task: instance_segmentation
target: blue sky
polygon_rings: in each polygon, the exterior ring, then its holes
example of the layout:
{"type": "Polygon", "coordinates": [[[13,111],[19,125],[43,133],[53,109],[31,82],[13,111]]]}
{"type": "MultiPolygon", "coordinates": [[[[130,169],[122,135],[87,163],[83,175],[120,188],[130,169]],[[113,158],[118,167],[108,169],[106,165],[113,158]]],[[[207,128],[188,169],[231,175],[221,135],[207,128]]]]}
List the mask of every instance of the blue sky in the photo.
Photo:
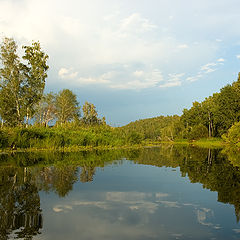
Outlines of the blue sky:
{"type": "Polygon", "coordinates": [[[239,26],[240,12],[240,0],[234,0],[136,0],[58,0],[0,0],[0,35],[14,38],[21,45],[30,44],[32,40],[39,40],[44,50],[49,56],[50,71],[46,84],[46,92],[51,91],[56,92],[67,87],[77,94],[81,106],[86,101],[94,103],[100,115],[106,116],[107,122],[114,126],[122,125],[134,120],[162,115],[181,114],[183,108],[189,108],[193,101],[201,101],[227,84],[235,81],[240,70],[240,30],[239,26]]]}

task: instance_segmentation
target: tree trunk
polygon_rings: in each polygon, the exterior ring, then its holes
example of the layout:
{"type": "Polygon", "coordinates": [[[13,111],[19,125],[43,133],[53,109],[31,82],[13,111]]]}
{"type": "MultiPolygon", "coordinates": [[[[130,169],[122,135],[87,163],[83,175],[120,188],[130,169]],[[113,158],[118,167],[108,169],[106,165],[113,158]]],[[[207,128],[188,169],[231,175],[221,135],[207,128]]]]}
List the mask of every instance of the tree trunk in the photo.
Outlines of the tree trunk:
{"type": "Polygon", "coordinates": [[[27,112],[26,121],[26,127],[28,127],[29,115],[29,108],[27,108],[27,112]]]}
{"type": "Polygon", "coordinates": [[[209,138],[211,138],[211,116],[209,112],[209,138]]]}

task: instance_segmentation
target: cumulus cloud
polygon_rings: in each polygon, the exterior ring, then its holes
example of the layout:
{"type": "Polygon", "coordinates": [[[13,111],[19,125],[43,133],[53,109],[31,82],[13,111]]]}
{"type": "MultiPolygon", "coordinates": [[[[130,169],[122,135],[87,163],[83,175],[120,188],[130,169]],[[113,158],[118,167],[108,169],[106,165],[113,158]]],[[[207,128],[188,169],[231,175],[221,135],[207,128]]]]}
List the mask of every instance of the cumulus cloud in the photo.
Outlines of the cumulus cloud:
{"type": "Polygon", "coordinates": [[[65,68],[60,68],[60,70],[58,72],[58,76],[63,79],[69,79],[67,80],[72,79],[73,79],[77,77],[78,73],[79,72],[74,72],[72,68],[69,69],[65,68]]]}
{"type": "Polygon", "coordinates": [[[72,83],[75,85],[101,85],[109,88],[121,90],[139,90],[156,87],[162,88],[166,88],[179,86],[182,84],[185,73],[177,73],[169,74],[165,77],[159,69],[150,69],[142,70],[140,69],[133,71],[131,66],[120,66],[118,70],[110,71],[102,74],[98,76],[96,75],[94,76],[78,77],[78,73],[72,69],[62,68],[60,69],[58,74],[61,79],[69,84],[69,79],[72,79],[72,83]]]}
{"type": "MultiPolygon", "coordinates": [[[[181,76],[174,76],[173,72],[186,72],[195,68],[202,62],[207,62],[215,56],[219,45],[222,28],[214,36],[212,42],[196,37],[201,31],[197,28],[204,23],[198,19],[208,18],[204,27],[207,31],[212,28],[216,29],[214,17],[205,16],[205,11],[201,12],[203,18],[190,18],[195,23],[187,26],[187,31],[182,31],[181,25],[189,21],[184,7],[175,2],[178,10],[174,14],[170,11],[166,11],[162,9],[171,9],[172,3],[157,3],[160,12],[156,15],[141,11],[141,7],[136,9],[129,7],[127,12],[117,4],[95,0],[88,2],[82,0],[76,1],[69,0],[68,2],[59,4],[57,0],[47,1],[28,0],[10,1],[2,0],[0,4],[0,29],[5,35],[16,37],[19,42],[24,43],[38,39],[49,53],[51,62],[51,68],[58,72],[58,77],[63,80],[69,80],[69,84],[81,85],[103,85],[110,88],[138,90],[155,87],[163,88],[180,86],[184,83],[181,76]],[[129,71],[119,69],[112,71],[112,64],[129,65],[129,71]],[[187,32],[189,41],[185,43],[187,32]],[[71,62],[71,68],[61,66],[68,66],[71,62]],[[197,45],[193,43],[198,39],[197,45]],[[85,74],[80,75],[81,71],[85,74]]],[[[224,63],[224,58],[220,58],[214,63],[208,63],[200,68],[201,73],[185,78],[189,82],[196,81],[204,75],[216,71],[219,63],[224,63]]],[[[232,34],[240,34],[238,27],[231,27],[232,34]]],[[[204,4],[197,3],[202,9],[210,5],[204,0],[204,4]]],[[[215,15],[214,3],[209,6],[215,15]]],[[[227,29],[227,20],[220,26],[227,29]]],[[[122,6],[128,6],[128,1],[122,1],[122,6]]],[[[191,9],[196,7],[190,4],[191,9]]],[[[225,16],[225,10],[221,15],[225,16]]],[[[236,56],[240,59],[240,55],[236,56]]]]}

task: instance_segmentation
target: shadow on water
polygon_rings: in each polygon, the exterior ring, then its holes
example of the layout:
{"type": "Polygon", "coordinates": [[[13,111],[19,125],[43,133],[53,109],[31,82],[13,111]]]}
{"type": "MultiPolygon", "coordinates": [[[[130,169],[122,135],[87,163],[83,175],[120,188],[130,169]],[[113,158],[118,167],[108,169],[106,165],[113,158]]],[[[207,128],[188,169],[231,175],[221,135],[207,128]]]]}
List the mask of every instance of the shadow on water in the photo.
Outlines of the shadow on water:
{"type": "Polygon", "coordinates": [[[175,168],[179,167],[183,177],[187,176],[192,183],[201,183],[203,187],[218,193],[218,202],[227,203],[234,205],[237,222],[240,217],[240,172],[238,160],[240,156],[239,152],[231,150],[225,151],[215,149],[213,150],[194,147],[183,146],[163,145],[164,146],[131,150],[100,151],[69,153],[19,153],[10,155],[0,154],[0,239],[9,239],[12,235],[16,238],[32,239],[33,236],[40,234],[43,224],[42,209],[41,211],[39,191],[56,193],[61,198],[65,197],[73,188],[73,184],[79,181],[83,183],[94,181],[94,176],[96,172],[96,168],[100,168],[104,169],[105,166],[113,164],[122,164],[125,158],[136,164],[149,165],[159,167],[170,167],[175,168]]]}

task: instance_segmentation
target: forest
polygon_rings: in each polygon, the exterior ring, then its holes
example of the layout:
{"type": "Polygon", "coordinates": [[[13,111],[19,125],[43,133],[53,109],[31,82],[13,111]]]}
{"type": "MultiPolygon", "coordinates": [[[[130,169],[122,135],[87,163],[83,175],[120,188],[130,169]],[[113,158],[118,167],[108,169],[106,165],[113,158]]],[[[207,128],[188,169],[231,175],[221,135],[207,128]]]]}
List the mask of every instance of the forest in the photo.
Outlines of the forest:
{"type": "Polygon", "coordinates": [[[100,118],[94,104],[86,102],[81,107],[76,96],[70,89],[64,89],[56,93],[52,92],[44,93],[48,68],[48,55],[42,50],[39,42],[34,42],[29,46],[22,46],[23,54],[19,57],[18,50],[18,46],[15,40],[11,38],[4,38],[1,44],[0,55],[0,116],[1,120],[0,139],[0,148],[13,150],[20,149],[55,149],[76,150],[97,147],[105,147],[109,148],[138,145],[147,145],[152,143],[185,141],[192,142],[201,139],[212,139],[217,138],[228,143],[240,146],[240,74],[237,81],[227,85],[220,89],[219,93],[215,93],[201,102],[193,102],[191,109],[183,109],[182,115],[162,116],[132,122],[125,126],[121,127],[112,127],[107,124],[105,117],[100,118]]]}

